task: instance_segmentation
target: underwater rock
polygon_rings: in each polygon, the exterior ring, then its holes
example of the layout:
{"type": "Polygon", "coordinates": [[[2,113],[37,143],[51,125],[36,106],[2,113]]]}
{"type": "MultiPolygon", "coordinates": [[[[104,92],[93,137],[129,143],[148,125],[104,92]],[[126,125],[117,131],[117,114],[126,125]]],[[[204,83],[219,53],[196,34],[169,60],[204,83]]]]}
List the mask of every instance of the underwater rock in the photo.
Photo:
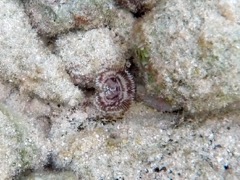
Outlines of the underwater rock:
{"type": "Polygon", "coordinates": [[[69,169],[75,171],[78,175],[84,179],[155,179],[153,178],[162,179],[169,178],[176,179],[180,178],[187,179],[191,177],[203,178],[210,175],[219,179],[224,176],[239,178],[240,169],[234,167],[238,167],[240,154],[240,147],[237,142],[240,140],[239,129],[239,115],[228,115],[209,118],[205,121],[198,117],[188,120],[192,122],[185,122],[176,128],[175,127],[181,116],[168,113],[164,114],[149,108],[139,103],[135,103],[125,114],[124,119],[111,123],[101,123],[93,119],[88,119],[86,113],[78,111],[71,113],[63,112],[60,116],[55,118],[53,126],[51,130],[51,137],[54,150],[52,154],[54,164],[57,169],[69,169]]]}
{"type": "Polygon", "coordinates": [[[47,162],[47,157],[48,151],[50,148],[49,140],[45,139],[44,135],[40,133],[37,128],[34,127],[34,120],[29,118],[29,120],[25,117],[18,113],[14,113],[12,109],[7,108],[2,104],[0,104],[0,156],[1,161],[0,162],[0,173],[2,179],[11,179],[15,176],[24,171],[30,169],[42,169],[47,162]]]}
{"type": "Polygon", "coordinates": [[[6,0],[0,2],[1,7],[3,8],[0,13],[0,17],[5,17],[0,19],[0,26],[2,27],[0,31],[0,76],[2,81],[9,82],[19,87],[21,91],[36,95],[39,97],[48,101],[53,101],[57,103],[62,103],[72,105],[77,104],[83,97],[83,93],[74,86],[69,77],[62,64],[61,59],[50,52],[49,49],[45,48],[43,44],[37,36],[37,34],[28,23],[28,18],[25,13],[22,4],[14,1],[4,1],[6,0]]]}
{"type": "Polygon", "coordinates": [[[135,61],[140,70],[147,92],[152,95],[163,98],[173,106],[182,107],[189,113],[195,113],[218,110],[240,100],[240,43],[239,6],[239,2],[235,1],[224,1],[217,2],[213,1],[207,2],[195,2],[182,0],[180,1],[163,1],[148,14],[135,24],[133,31],[133,41],[135,41],[134,49],[136,53],[135,61]]]}
{"type": "Polygon", "coordinates": [[[113,0],[88,1],[90,0],[72,1],[66,1],[38,0],[39,1],[31,0],[24,0],[25,8],[30,20],[32,26],[36,28],[38,33],[41,35],[51,37],[61,33],[67,32],[70,30],[89,30],[98,28],[102,28],[107,26],[113,21],[117,20],[125,23],[122,24],[127,24],[128,18],[123,20],[118,18],[119,14],[121,10],[117,9],[114,5],[113,0]]]}
{"type": "Polygon", "coordinates": [[[121,47],[115,39],[113,33],[106,28],[101,29],[97,29],[86,31],[88,32],[69,33],[66,35],[60,36],[56,42],[56,50],[57,54],[61,57],[66,66],[66,70],[71,78],[74,84],[84,88],[90,88],[95,87],[95,80],[100,72],[107,69],[123,69],[125,65],[126,61],[123,49],[121,47]]]}
{"type": "Polygon", "coordinates": [[[40,172],[34,172],[26,175],[22,175],[17,178],[20,180],[31,180],[35,179],[40,180],[67,180],[65,179],[70,180],[78,180],[78,178],[73,172],[69,171],[44,171],[40,172]]]}

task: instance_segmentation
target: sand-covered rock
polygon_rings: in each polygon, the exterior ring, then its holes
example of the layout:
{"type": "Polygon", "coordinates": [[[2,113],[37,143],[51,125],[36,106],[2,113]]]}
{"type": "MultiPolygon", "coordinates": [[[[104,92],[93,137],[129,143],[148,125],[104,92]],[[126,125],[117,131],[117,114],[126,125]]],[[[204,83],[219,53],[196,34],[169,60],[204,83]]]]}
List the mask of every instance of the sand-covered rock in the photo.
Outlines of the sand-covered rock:
{"type": "Polygon", "coordinates": [[[203,178],[204,179],[210,176],[216,179],[223,177],[230,178],[238,178],[240,172],[238,168],[240,153],[240,147],[237,142],[240,140],[239,129],[239,115],[228,115],[210,118],[206,121],[201,121],[204,119],[188,119],[193,123],[187,122],[178,127],[174,125],[181,119],[181,115],[177,115],[157,113],[153,110],[147,108],[140,104],[135,104],[126,115],[124,119],[116,122],[108,123],[100,123],[92,119],[87,118],[87,114],[80,110],[64,113],[54,120],[54,124],[50,132],[53,145],[53,156],[54,164],[57,168],[70,169],[77,172],[78,176],[87,179],[162,179],[170,178],[173,179],[203,178]]]}
{"type": "Polygon", "coordinates": [[[35,128],[33,119],[28,119],[20,114],[15,112],[15,110],[7,108],[4,104],[0,104],[0,161],[0,169],[1,179],[10,179],[20,173],[30,169],[43,169],[44,164],[46,164],[47,160],[47,156],[50,145],[48,140],[35,128]]]}
{"type": "Polygon", "coordinates": [[[79,29],[90,29],[99,27],[104,26],[112,12],[112,0],[90,1],[86,0],[76,1],[62,1],[42,0],[38,1],[30,0],[25,0],[24,2],[26,9],[26,11],[29,16],[33,26],[36,27],[39,33],[45,35],[49,36],[53,36],[59,33],[68,31],[68,30],[76,28],[79,29]]]}
{"type": "Polygon", "coordinates": [[[136,61],[140,68],[140,72],[144,78],[148,93],[167,99],[173,105],[182,107],[190,113],[212,111],[223,108],[236,101],[240,101],[240,40],[239,9],[240,5],[238,1],[202,1],[194,2],[187,0],[179,1],[163,1],[140,21],[136,25],[133,31],[135,43],[136,61]]]}
{"type": "MultiPolygon", "coordinates": [[[[24,0],[24,4],[32,26],[36,28],[39,34],[46,36],[54,36],[60,33],[69,32],[67,31],[77,29],[84,30],[88,30],[96,28],[102,28],[111,24],[116,20],[123,22],[127,24],[128,20],[128,17],[123,19],[119,18],[119,14],[123,12],[114,6],[114,2],[113,0],[87,1],[89,0],[73,1],[63,1],[41,0],[37,1],[31,0],[24,0]]],[[[128,12],[124,12],[124,14],[129,14],[128,12]]]]}
{"type": "Polygon", "coordinates": [[[55,172],[47,171],[43,171],[41,172],[37,172],[31,173],[28,175],[24,175],[19,177],[20,180],[36,180],[34,179],[41,180],[67,180],[65,179],[70,180],[76,180],[80,179],[72,172],[66,171],[59,171],[61,172],[57,171],[55,172]]]}
{"type": "MultiPolygon", "coordinates": [[[[14,0],[1,0],[0,5],[0,154],[0,179],[143,179],[222,179],[240,179],[240,145],[240,113],[239,76],[240,18],[240,7],[238,1],[196,1],[184,0],[163,1],[145,0],[140,2],[133,0],[112,1],[108,0],[92,1],[41,0],[37,1],[29,0],[20,1],[14,0]],[[131,106],[123,104],[124,112],[117,115],[100,112],[94,105],[100,93],[105,105],[109,102],[130,96],[131,106]],[[113,78],[114,70],[122,75],[117,79],[113,78]],[[105,82],[108,86],[99,86],[100,80],[105,82]],[[123,83],[127,75],[130,83],[123,83]],[[131,101],[136,86],[136,97],[131,101]],[[177,111],[179,107],[183,107],[185,111],[177,111]],[[98,82],[95,87],[96,76],[105,78],[97,78],[98,82]],[[168,113],[157,112],[157,111],[173,111],[168,113]],[[145,104],[149,105],[154,108],[147,108],[145,104]],[[202,113],[208,111],[213,115],[202,113]],[[190,112],[192,116],[184,116],[190,112]],[[123,72],[118,70],[124,68],[123,72]]],[[[116,103],[118,108],[122,103],[116,103]]]]}
{"type": "Polygon", "coordinates": [[[115,38],[113,33],[106,28],[102,29],[96,29],[85,32],[69,33],[58,38],[56,42],[56,51],[62,59],[65,64],[67,72],[68,72],[74,83],[82,87],[94,87],[96,78],[99,73],[106,69],[124,69],[126,61],[123,50],[118,42],[115,38]]]}
{"type": "Polygon", "coordinates": [[[61,64],[61,59],[50,53],[48,49],[43,47],[43,43],[39,39],[36,32],[32,28],[28,22],[28,19],[21,4],[16,1],[4,1],[6,0],[0,2],[2,9],[0,12],[0,23],[1,28],[0,31],[0,76],[2,80],[12,83],[18,86],[22,91],[26,91],[27,93],[36,95],[43,99],[54,101],[58,103],[68,103],[72,105],[81,100],[83,96],[80,90],[75,87],[71,81],[65,69],[61,64]]]}

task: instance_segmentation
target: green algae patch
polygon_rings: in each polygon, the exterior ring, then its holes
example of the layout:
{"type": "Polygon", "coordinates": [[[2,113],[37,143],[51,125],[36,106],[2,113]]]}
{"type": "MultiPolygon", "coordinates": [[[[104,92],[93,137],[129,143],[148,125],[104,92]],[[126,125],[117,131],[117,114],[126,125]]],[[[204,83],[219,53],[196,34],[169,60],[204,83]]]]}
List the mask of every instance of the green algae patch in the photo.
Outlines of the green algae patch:
{"type": "Polygon", "coordinates": [[[136,48],[136,52],[135,53],[137,57],[137,64],[139,65],[140,69],[140,71],[144,73],[143,77],[146,85],[147,85],[147,89],[154,92],[155,93],[160,93],[162,88],[164,87],[164,85],[162,81],[161,83],[161,79],[158,78],[158,70],[154,68],[154,66],[150,59],[150,53],[148,49],[149,48],[143,47],[145,48],[136,48]]]}

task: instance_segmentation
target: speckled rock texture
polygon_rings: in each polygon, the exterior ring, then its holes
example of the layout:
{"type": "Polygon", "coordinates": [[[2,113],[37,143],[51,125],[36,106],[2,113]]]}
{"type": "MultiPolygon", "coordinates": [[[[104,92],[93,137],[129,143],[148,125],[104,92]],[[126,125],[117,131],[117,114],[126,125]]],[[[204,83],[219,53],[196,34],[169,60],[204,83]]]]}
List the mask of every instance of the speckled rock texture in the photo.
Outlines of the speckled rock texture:
{"type": "Polygon", "coordinates": [[[44,136],[36,127],[34,123],[34,119],[28,119],[17,113],[13,110],[8,108],[2,104],[0,104],[0,165],[0,169],[1,179],[9,179],[22,172],[28,169],[43,169],[44,164],[46,164],[48,159],[46,155],[48,152],[50,146],[49,141],[44,136]]]}
{"type": "MultiPolygon", "coordinates": [[[[53,36],[72,30],[79,29],[84,30],[88,30],[96,28],[100,28],[110,24],[114,25],[116,20],[116,19],[124,24],[128,24],[128,13],[124,13],[124,21],[120,18],[123,13],[118,9],[114,5],[114,0],[95,0],[91,1],[87,0],[74,1],[60,0],[55,1],[53,0],[40,0],[36,1],[32,0],[24,0],[25,8],[27,13],[30,17],[30,21],[32,26],[36,28],[39,34],[46,36],[53,36]]],[[[124,26],[120,26],[121,29],[124,26]]]]}
{"type": "MultiPolygon", "coordinates": [[[[162,1],[146,0],[142,1],[128,0],[75,1],[57,0],[1,0],[0,5],[0,153],[0,179],[97,179],[107,180],[118,179],[150,179],[240,179],[240,100],[239,96],[240,44],[240,7],[238,1],[196,1],[184,0],[162,1]],[[99,112],[94,103],[98,91],[95,82],[100,72],[109,70],[114,71],[121,69],[127,70],[136,87],[135,100],[127,111],[117,115],[108,115],[99,112]],[[161,112],[172,108],[173,112],[165,113],[161,112]],[[173,108],[183,107],[183,112],[173,108]]],[[[118,86],[104,87],[100,91],[109,92],[107,102],[115,98],[111,92],[118,92],[120,88],[128,89],[118,81],[118,86]]],[[[112,78],[107,82],[115,85],[116,79],[112,78]]]]}
{"type": "Polygon", "coordinates": [[[82,99],[83,95],[72,83],[67,73],[61,63],[61,59],[50,53],[48,49],[44,48],[42,43],[37,36],[37,34],[28,23],[28,18],[25,13],[22,4],[18,3],[18,1],[1,1],[0,5],[2,9],[0,13],[0,23],[1,28],[0,33],[0,74],[1,79],[17,85],[21,90],[39,97],[43,99],[51,100],[59,103],[74,104],[82,99]]]}
{"type": "Polygon", "coordinates": [[[191,113],[211,111],[223,108],[230,104],[240,100],[240,27],[239,23],[240,17],[239,13],[240,1],[203,1],[177,0],[175,1],[161,1],[156,8],[146,15],[135,25],[134,34],[136,57],[136,61],[139,65],[141,74],[144,71],[145,82],[148,92],[165,98],[174,105],[181,106],[187,111],[191,113]]]}
{"type": "Polygon", "coordinates": [[[111,9],[112,5],[112,0],[90,1],[86,0],[76,1],[65,1],[67,0],[62,1],[44,0],[37,1],[31,0],[25,0],[25,5],[27,12],[31,18],[32,25],[37,28],[38,32],[45,35],[52,36],[58,33],[67,31],[68,30],[76,28],[90,29],[102,26],[106,23],[107,19],[106,16],[108,16],[112,13],[111,9]]]}
{"type": "Polygon", "coordinates": [[[56,172],[47,171],[45,172],[40,172],[32,173],[27,176],[24,176],[24,175],[19,178],[21,180],[37,180],[35,179],[40,180],[78,180],[79,178],[72,172],[66,171],[60,172],[56,171],[56,172]]]}
{"type": "Polygon", "coordinates": [[[66,65],[66,69],[72,79],[73,83],[82,87],[95,87],[95,80],[98,74],[104,70],[109,69],[123,69],[126,63],[126,59],[124,56],[124,52],[120,45],[117,44],[117,39],[114,43],[114,34],[105,28],[106,29],[98,29],[90,30],[85,33],[80,32],[78,33],[69,33],[58,38],[56,42],[56,51],[62,59],[66,65]]]}
{"type": "Polygon", "coordinates": [[[238,132],[240,127],[239,114],[214,117],[209,117],[207,121],[200,119],[190,119],[177,128],[174,124],[181,119],[181,115],[173,115],[158,113],[139,104],[135,104],[125,116],[123,120],[108,124],[100,124],[93,120],[86,118],[87,114],[78,110],[67,114],[65,112],[54,120],[54,124],[50,133],[54,148],[53,157],[56,168],[69,168],[82,175],[87,179],[119,179],[163,179],[167,178],[172,179],[208,179],[209,176],[214,179],[228,178],[239,178],[240,174],[239,166],[240,160],[240,147],[238,143],[240,137],[238,132]]]}

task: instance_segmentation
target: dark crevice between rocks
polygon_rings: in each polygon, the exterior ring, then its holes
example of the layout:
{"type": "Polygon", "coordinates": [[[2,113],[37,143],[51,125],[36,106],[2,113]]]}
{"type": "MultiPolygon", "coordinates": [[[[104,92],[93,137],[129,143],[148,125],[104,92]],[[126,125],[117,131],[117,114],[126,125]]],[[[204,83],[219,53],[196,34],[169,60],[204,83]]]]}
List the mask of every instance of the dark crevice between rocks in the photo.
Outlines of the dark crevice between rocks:
{"type": "Polygon", "coordinates": [[[39,35],[39,36],[43,43],[45,47],[47,47],[54,55],[56,53],[55,49],[56,49],[55,43],[57,39],[57,36],[53,36],[49,37],[50,36],[39,35]]]}
{"type": "Polygon", "coordinates": [[[140,18],[144,16],[146,14],[151,11],[152,7],[148,7],[147,5],[142,5],[138,7],[136,12],[132,12],[133,16],[136,18],[140,18]]]}
{"type": "Polygon", "coordinates": [[[147,3],[143,1],[145,0],[139,1],[141,0],[115,0],[115,3],[117,7],[126,9],[132,13],[135,18],[139,18],[143,17],[146,13],[150,12],[151,10],[155,5],[155,3],[147,3]]]}
{"type": "Polygon", "coordinates": [[[44,170],[47,171],[53,171],[60,170],[55,167],[53,158],[52,153],[49,153],[47,156],[47,162],[44,166],[44,170]]]}
{"type": "Polygon", "coordinates": [[[86,98],[89,98],[95,95],[96,91],[97,90],[93,87],[91,87],[81,88],[79,86],[79,89],[81,89],[84,94],[86,98]]]}
{"type": "Polygon", "coordinates": [[[128,71],[133,77],[135,83],[140,84],[142,83],[142,79],[140,77],[139,79],[140,73],[141,73],[139,68],[138,65],[134,62],[134,58],[135,57],[131,56],[127,59],[126,68],[128,71]]]}

